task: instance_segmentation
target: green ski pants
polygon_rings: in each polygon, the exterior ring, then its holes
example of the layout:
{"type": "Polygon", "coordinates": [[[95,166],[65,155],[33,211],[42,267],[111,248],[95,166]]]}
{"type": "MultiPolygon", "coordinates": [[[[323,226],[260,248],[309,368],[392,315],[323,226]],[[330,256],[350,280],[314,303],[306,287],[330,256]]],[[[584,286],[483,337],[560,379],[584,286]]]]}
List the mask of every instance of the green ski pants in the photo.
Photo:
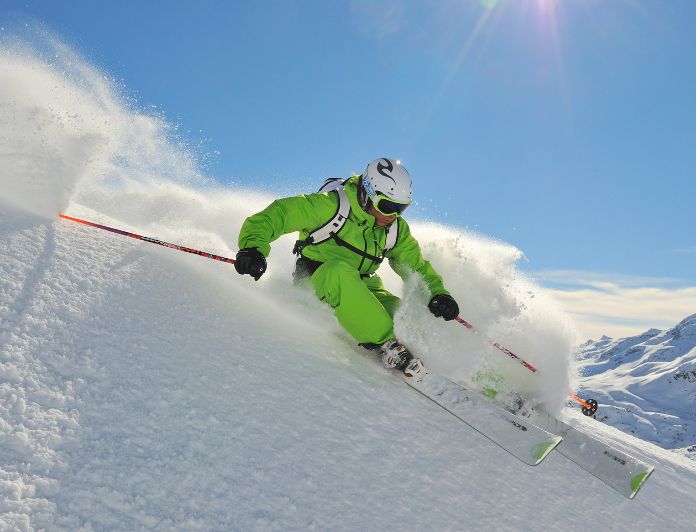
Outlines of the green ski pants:
{"type": "Polygon", "coordinates": [[[393,327],[393,317],[400,300],[385,289],[381,280],[377,275],[362,278],[357,270],[345,262],[334,260],[322,264],[311,277],[312,284],[318,297],[332,307],[339,322],[355,339],[358,343],[367,343],[380,344],[395,337],[393,327]]]}

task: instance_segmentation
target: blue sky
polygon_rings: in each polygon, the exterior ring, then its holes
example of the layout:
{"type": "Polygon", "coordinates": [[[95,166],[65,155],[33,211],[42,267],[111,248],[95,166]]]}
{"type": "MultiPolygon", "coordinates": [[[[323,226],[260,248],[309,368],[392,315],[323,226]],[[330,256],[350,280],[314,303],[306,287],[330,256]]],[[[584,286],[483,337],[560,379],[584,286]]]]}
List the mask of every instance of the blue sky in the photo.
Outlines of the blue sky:
{"type": "Polygon", "coordinates": [[[0,23],[4,30],[41,23],[121,82],[142,107],[154,105],[171,121],[180,124],[182,134],[204,153],[218,153],[207,161],[207,173],[221,180],[290,191],[313,186],[323,177],[361,171],[368,160],[382,156],[399,157],[414,176],[418,205],[409,214],[469,228],[518,246],[527,256],[526,269],[585,304],[602,291],[654,288],[680,300],[679,313],[696,312],[696,237],[693,229],[696,165],[696,3],[688,0],[605,0],[273,1],[124,1],[116,2],[3,0],[0,23]]]}

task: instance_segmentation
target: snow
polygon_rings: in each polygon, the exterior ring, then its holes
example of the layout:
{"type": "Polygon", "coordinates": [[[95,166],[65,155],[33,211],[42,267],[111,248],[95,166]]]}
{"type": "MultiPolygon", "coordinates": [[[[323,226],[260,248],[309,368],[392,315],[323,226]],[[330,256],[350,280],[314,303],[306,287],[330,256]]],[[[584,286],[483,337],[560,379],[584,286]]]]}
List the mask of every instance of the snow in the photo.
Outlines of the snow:
{"type": "MultiPolygon", "coordinates": [[[[658,467],[635,501],[628,501],[555,452],[537,467],[526,466],[414,391],[346,337],[329,310],[305,290],[290,283],[292,237],[274,244],[267,275],[258,283],[239,277],[229,265],[145,243],[55,218],[61,212],[230,257],[243,217],[265,205],[271,196],[237,187],[218,188],[203,176],[189,153],[173,140],[166,122],[134,110],[99,71],[55,41],[48,59],[19,42],[0,46],[0,365],[0,530],[499,530],[596,529],[688,530],[692,525],[689,512],[696,502],[696,468],[694,462],[570,411],[562,412],[571,421],[658,467]]],[[[566,318],[515,266],[522,254],[510,245],[425,221],[412,225],[423,246],[480,335],[431,317],[424,308],[424,291],[415,278],[402,286],[393,275],[385,275],[386,284],[405,296],[396,331],[430,365],[457,380],[491,366],[560,407],[570,383],[570,363],[575,336],[566,318]],[[544,369],[537,379],[485,343],[489,335],[544,369]]]]}
{"type": "Polygon", "coordinates": [[[696,460],[696,413],[693,408],[696,403],[696,314],[686,318],[671,329],[663,331],[652,329],[638,336],[621,339],[605,338],[597,342],[588,341],[578,349],[578,369],[582,377],[580,383],[587,396],[595,397],[602,406],[595,418],[629,433],[696,460]]]}

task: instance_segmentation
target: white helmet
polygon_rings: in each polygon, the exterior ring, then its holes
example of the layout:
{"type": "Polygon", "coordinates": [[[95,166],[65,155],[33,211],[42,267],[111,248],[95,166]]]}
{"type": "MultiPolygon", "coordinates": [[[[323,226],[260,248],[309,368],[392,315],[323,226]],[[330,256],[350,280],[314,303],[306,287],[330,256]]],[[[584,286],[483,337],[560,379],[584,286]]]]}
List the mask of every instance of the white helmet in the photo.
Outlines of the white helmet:
{"type": "Polygon", "coordinates": [[[412,198],[412,178],[400,161],[387,158],[380,158],[369,163],[361,177],[361,205],[367,209],[367,200],[381,213],[385,215],[401,214],[410,205],[412,198]]]}

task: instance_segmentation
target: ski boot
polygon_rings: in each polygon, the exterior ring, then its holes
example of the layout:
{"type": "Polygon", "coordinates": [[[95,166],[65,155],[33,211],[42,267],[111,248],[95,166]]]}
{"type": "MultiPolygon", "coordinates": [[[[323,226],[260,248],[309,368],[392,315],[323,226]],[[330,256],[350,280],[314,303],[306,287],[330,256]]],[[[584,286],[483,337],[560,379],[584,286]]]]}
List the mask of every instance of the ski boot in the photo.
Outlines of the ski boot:
{"type": "Polygon", "coordinates": [[[404,368],[413,357],[405,347],[396,340],[389,340],[378,346],[382,355],[382,362],[386,368],[403,370],[404,368]]]}
{"type": "Polygon", "coordinates": [[[429,372],[424,366],[419,358],[415,357],[401,344],[395,340],[390,340],[380,346],[382,354],[382,360],[386,368],[392,368],[401,370],[407,378],[412,378],[416,381],[420,381],[429,372]]]}
{"type": "Polygon", "coordinates": [[[422,380],[429,372],[422,363],[419,358],[414,357],[407,363],[403,370],[405,376],[410,379],[413,379],[413,381],[418,382],[422,380]]]}

